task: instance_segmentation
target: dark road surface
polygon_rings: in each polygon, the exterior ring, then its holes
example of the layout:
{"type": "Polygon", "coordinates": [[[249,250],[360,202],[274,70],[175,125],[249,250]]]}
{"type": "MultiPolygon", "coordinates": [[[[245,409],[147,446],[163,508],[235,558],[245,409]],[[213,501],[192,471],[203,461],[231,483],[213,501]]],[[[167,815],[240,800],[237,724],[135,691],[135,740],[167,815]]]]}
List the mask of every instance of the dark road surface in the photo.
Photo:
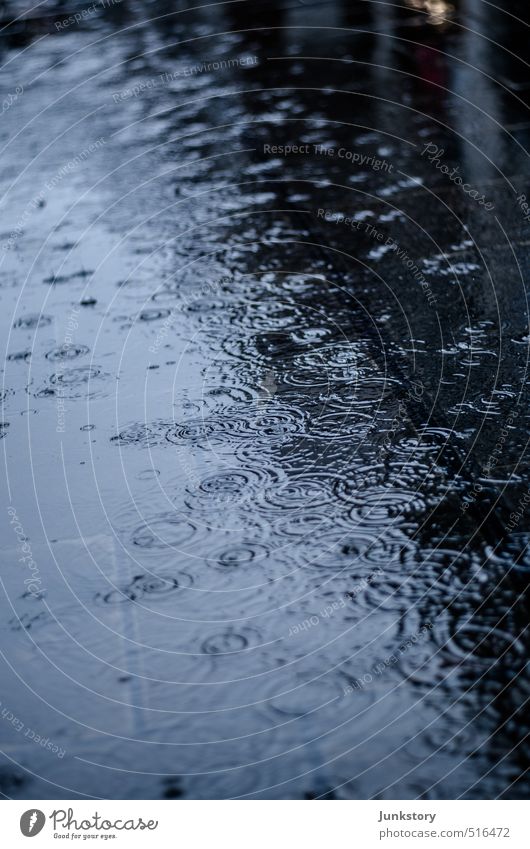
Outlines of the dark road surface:
{"type": "Polygon", "coordinates": [[[5,355],[2,378],[2,558],[0,598],[0,792],[13,798],[528,798],[529,720],[528,396],[530,232],[530,111],[529,7],[524,2],[407,2],[227,2],[185,11],[183,4],[126,0],[88,5],[52,1],[35,7],[19,2],[0,3],[0,319],[5,355]]]}

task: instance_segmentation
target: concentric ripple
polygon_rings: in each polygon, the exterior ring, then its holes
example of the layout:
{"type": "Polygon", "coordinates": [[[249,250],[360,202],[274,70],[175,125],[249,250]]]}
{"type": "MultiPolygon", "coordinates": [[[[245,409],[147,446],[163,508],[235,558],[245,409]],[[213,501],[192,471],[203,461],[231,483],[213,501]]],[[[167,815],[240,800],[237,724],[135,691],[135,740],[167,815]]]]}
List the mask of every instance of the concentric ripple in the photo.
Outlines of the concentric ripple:
{"type": "Polygon", "coordinates": [[[178,513],[172,513],[168,512],[154,517],[144,522],[134,530],[131,537],[133,545],[143,550],[174,548],[178,548],[189,542],[195,535],[197,528],[190,520],[178,513]]]}
{"type": "Polygon", "coordinates": [[[311,387],[345,383],[355,385],[360,379],[362,372],[361,367],[364,359],[358,344],[345,344],[341,345],[329,345],[303,353],[293,358],[291,366],[285,378],[287,383],[301,387],[311,387]]]}
{"type": "Polygon", "coordinates": [[[250,440],[254,441],[259,440],[274,444],[294,435],[304,433],[305,417],[303,411],[273,402],[264,401],[239,407],[226,408],[218,416],[192,419],[172,426],[168,429],[166,436],[168,441],[178,444],[188,442],[202,447],[220,445],[234,445],[250,440]]]}
{"type": "MultiPolygon", "coordinates": [[[[62,370],[51,375],[49,379],[49,386],[44,387],[36,393],[38,397],[42,397],[46,395],[62,395],[69,398],[94,397],[97,391],[89,386],[90,382],[98,379],[102,380],[108,376],[103,374],[100,368],[95,366],[81,366],[74,368],[62,370]]],[[[101,388],[97,393],[101,393],[101,388]]]]}
{"type": "Polygon", "coordinates": [[[154,422],[149,424],[141,423],[134,423],[124,428],[115,436],[111,437],[111,441],[119,445],[137,445],[141,447],[146,447],[164,444],[168,426],[167,422],[154,422]]]}
{"type": "Polygon", "coordinates": [[[222,471],[203,478],[196,488],[187,490],[186,503],[191,509],[211,509],[212,507],[221,508],[228,505],[249,505],[253,503],[257,494],[269,481],[269,476],[265,470],[258,468],[235,468],[222,471]]]}
{"type": "Polygon", "coordinates": [[[109,591],[108,593],[96,595],[96,601],[106,604],[123,604],[132,601],[138,601],[147,597],[165,596],[175,590],[190,587],[193,583],[193,579],[187,573],[179,572],[174,574],[148,574],[136,575],[127,586],[109,591]]]}
{"type": "Polygon", "coordinates": [[[256,566],[260,567],[262,562],[269,557],[269,548],[262,544],[251,541],[243,541],[241,542],[222,546],[217,550],[208,556],[207,562],[210,565],[223,570],[234,570],[240,568],[247,568],[256,566]]]}
{"type": "Polygon", "coordinates": [[[65,344],[56,347],[47,352],[45,355],[48,360],[55,362],[72,360],[85,355],[90,352],[89,346],[78,344],[75,345],[65,344]]]}
{"type": "Polygon", "coordinates": [[[250,628],[245,628],[237,631],[231,628],[224,631],[209,636],[203,643],[201,648],[204,654],[219,655],[223,655],[236,654],[248,648],[252,642],[257,642],[257,634],[255,630],[250,628]]]}
{"type": "Polygon", "coordinates": [[[392,525],[407,522],[418,521],[425,512],[426,507],[425,502],[419,493],[392,487],[386,487],[382,486],[361,491],[353,501],[349,514],[352,520],[364,525],[381,528],[387,525],[392,525]]]}

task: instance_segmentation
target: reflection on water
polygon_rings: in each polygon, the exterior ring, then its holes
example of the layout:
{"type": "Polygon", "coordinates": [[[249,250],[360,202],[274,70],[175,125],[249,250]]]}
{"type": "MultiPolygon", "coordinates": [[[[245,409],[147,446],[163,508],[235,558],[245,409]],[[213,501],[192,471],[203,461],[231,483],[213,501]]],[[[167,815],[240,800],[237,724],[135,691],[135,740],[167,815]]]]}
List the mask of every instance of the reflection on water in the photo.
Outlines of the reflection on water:
{"type": "Polygon", "coordinates": [[[500,11],[476,2],[409,1],[405,4],[235,3],[190,12],[125,0],[76,20],[82,5],[50,2],[38,15],[23,3],[3,3],[1,98],[23,87],[15,103],[4,99],[0,284],[5,351],[2,439],[7,475],[1,622],[6,711],[66,752],[60,759],[5,718],[1,726],[0,790],[12,797],[297,798],[523,798],[528,794],[527,474],[527,224],[516,198],[528,185],[526,100],[530,79],[523,60],[528,10],[517,2],[500,11]]]}

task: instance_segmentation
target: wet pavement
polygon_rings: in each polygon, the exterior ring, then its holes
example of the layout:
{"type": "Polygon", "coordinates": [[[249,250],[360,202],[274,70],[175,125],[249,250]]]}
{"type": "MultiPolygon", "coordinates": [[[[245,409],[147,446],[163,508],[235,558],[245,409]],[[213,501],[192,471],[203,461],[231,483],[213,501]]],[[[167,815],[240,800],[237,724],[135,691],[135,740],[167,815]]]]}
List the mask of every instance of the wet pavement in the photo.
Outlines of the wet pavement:
{"type": "Polygon", "coordinates": [[[505,1],[503,12],[484,2],[228,2],[186,11],[172,3],[93,3],[1,3],[0,316],[5,354],[2,382],[3,513],[2,526],[0,792],[11,798],[526,798],[529,791],[528,503],[529,207],[530,69],[525,57],[530,13],[523,3],[505,1]]]}

